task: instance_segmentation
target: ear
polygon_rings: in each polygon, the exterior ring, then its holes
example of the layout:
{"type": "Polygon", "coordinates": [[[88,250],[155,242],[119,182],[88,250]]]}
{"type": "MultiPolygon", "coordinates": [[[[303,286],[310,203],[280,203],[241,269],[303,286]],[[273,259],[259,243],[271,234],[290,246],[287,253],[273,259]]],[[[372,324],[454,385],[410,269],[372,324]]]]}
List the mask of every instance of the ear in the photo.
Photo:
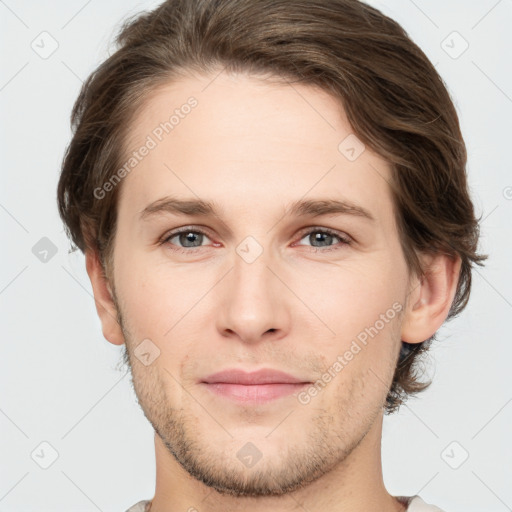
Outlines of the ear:
{"type": "Polygon", "coordinates": [[[120,326],[117,319],[117,308],[112,297],[112,293],[110,284],[105,276],[98,254],[96,250],[90,250],[85,253],[86,263],[86,268],[92,285],[96,308],[99,317],[102,325],[103,336],[111,343],[117,345],[121,345],[125,343],[124,337],[120,326]]]}
{"type": "Polygon", "coordinates": [[[422,255],[421,259],[425,274],[421,277],[416,277],[411,283],[406,309],[402,325],[401,340],[410,343],[420,343],[431,337],[441,326],[447,317],[455,295],[461,266],[461,260],[459,256],[451,256],[440,252],[432,255],[422,255]]]}

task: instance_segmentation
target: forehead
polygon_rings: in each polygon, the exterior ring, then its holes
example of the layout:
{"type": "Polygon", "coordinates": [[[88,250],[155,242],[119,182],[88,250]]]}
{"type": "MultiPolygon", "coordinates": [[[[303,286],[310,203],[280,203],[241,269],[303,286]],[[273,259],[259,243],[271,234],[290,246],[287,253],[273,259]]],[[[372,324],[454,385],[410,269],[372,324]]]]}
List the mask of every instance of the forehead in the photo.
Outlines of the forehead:
{"type": "Polygon", "coordinates": [[[134,215],[141,212],[147,204],[167,195],[197,197],[235,208],[258,206],[260,213],[307,196],[337,197],[366,205],[377,219],[392,207],[389,186],[390,170],[388,164],[362,144],[354,134],[340,101],[321,89],[303,84],[269,81],[253,75],[211,75],[184,77],[161,86],[148,97],[133,119],[129,128],[124,161],[126,172],[123,178],[119,212],[134,215]]]}

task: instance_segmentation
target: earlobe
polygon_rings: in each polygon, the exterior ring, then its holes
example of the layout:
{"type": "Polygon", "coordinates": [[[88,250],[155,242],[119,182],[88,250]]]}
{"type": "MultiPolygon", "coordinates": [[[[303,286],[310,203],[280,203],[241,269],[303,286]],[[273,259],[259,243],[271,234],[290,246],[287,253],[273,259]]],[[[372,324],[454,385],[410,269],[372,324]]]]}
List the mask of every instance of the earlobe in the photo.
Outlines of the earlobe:
{"type": "Polygon", "coordinates": [[[461,260],[459,256],[452,256],[442,253],[426,256],[424,254],[422,263],[425,271],[421,278],[416,278],[411,287],[407,301],[407,305],[402,325],[401,340],[410,343],[420,343],[428,339],[441,327],[448,315],[456,292],[461,265],[461,260]]]}
{"type": "Polygon", "coordinates": [[[117,309],[112,296],[112,291],[109,283],[104,274],[103,269],[97,251],[90,250],[85,253],[86,263],[86,269],[92,285],[96,309],[102,325],[102,331],[105,338],[111,343],[117,345],[122,345],[125,341],[122,331],[117,319],[117,309]]]}

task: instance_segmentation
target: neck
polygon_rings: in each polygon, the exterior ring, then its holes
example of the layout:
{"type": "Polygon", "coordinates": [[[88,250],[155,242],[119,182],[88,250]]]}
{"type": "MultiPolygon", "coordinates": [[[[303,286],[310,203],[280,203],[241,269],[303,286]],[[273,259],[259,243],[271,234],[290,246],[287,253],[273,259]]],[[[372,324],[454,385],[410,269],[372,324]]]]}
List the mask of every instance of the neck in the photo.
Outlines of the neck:
{"type": "Polygon", "coordinates": [[[269,512],[283,512],[307,510],[311,512],[338,512],[342,511],[359,512],[403,512],[407,508],[386,491],[383,481],[381,458],[382,413],[377,417],[369,431],[347,457],[318,479],[291,493],[282,496],[238,497],[221,494],[189,475],[169,452],[159,436],[155,432],[156,470],[156,488],[150,512],[175,512],[181,510],[191,512],[269,512]]]}

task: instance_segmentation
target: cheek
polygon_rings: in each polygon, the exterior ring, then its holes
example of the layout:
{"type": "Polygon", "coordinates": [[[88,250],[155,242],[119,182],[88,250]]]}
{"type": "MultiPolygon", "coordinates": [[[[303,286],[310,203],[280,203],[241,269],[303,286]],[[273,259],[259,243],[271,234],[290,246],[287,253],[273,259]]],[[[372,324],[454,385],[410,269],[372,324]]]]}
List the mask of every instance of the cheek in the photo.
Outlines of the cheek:
{"type": "Polygon", "coordinates": [[[392,267],[387,267],[381,264],[377,265],[366,264],[356,266],[331,268],[327,270],[326,275],[317,274],[315,279],[309,279],[301,283],[296,281],[296,288],[303,297],[307,298],[307,304],[336,334],[337,339],[355,335],[380,319],[393,305],[400,304],[404,293],[399,277],[392,267]],[[323,281],[325,285],[320,286],[323,281]]]}
{"type": "Polygon", "coordinates": [[[142,255],[138,258],[134,256],[123,261],[118,267],[119,292],[122,299],[123,312],[135,344],[148,337],[163,350],[173,339],[173,351],[180,351],[180,345],[186,354],[186,346],[194,337],[194,328],[201,319],[213,318],[205,310],[209,305],[205,295],[215,282],[215,277],[210,270],[192,272],[187,265],[171,267],[168,261],[156,262],[142,255]],[[176,339],[181,339],[183,343],[176,343],[176,339]],[[188,339],[184,334],[188,333],[188,339]]]}
{"type": "Polygon", "coordinates": [[[150,266],[141,258],[139,259],[134,255],[130,257],[119,258],[115,265],[116,279],[116,289],[122,301],[123,312],[131,328],[130,331],[135,338],[147,338],[150,331],[154,336],[157,332],[161,336],[167,316],[162,314],[170,307],[169,301],[174,297],[171,292],[158,277],[150,266]]]}
{"type": "MultiPolygon", "coordinates": [[[[336,368],[330,370],[337,375],[341,372],[348,378],[367,373],[371,367],[384,378],[388,371],[388,366],[392,364],[399,339],[399,331],[405,283],[400,266],[385,262],[385,257],[381,254],[381,258],[369,259],[363,264],[327,269],[325,275],[317,274],[317,280],[308,279],[302,283],[296,282],[297,289],[308,299],[307,304],[330,329],[330,333],[322,329],[323,334],[317,341],[326,368],[332,367],[337,361],[336,368]],[[327,283],[323,288],[317,285],[323,281],[327,283]],[[341,363],[337,356],[342,356],[341,363]]],[[[318,319],[312,317],[311,322],[318,324],[318,319]]]]}

